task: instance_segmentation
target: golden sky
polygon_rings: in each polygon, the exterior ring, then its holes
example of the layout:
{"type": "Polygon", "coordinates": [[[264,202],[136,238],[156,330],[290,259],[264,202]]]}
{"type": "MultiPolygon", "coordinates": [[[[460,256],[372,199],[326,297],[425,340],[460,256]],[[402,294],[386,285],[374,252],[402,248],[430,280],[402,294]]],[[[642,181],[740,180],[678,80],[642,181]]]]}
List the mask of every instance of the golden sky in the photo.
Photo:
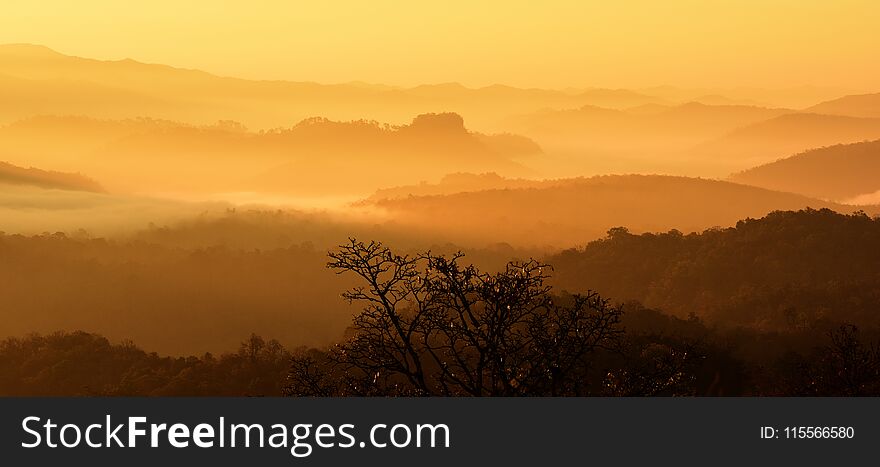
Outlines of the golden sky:
{"type": "Polygon", "coordinates": [[[0,7],[0,43],[36,43],[68,54],[105,59],[129,58],[251,78],[285,79],[331,83],[356,80],[403,85],[457,81],[474,87],[496,83],[541,87],[632,87],[671,84],[685,86],[759,86],[782,87],[813,84],[877,92],[880,81],[880,0],[742,0],[520,1],[516,0],[446,1],[152,0],[148,2],[126,2],[115,0],[2,0],[0,7]]]}

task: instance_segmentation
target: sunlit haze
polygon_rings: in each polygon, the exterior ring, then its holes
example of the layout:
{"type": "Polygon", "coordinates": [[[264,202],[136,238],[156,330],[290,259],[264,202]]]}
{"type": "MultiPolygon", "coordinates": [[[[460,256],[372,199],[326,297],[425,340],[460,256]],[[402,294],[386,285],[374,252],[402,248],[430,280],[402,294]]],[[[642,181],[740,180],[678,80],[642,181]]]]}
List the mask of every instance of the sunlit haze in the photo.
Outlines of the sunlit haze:
{"type": "Polygon", "coordinates": [[[45,45],[66,54],[105,59],[131,59],[199,69],[238,77],[336,83],[355,81],[404,85],[457,81],[473,87],[499,83],[529,87],[634,87],[662,85],[715,87],[820,85],[869,92],[880,80],[880,62],[876,58],[880,4],[870,0],[819,1],[815,0],[671,1],[522,1],[518,0],[418,2],[368,1],[293,2],[281,0],[181,1],[161,0],[134,3],[108,0],[50,0],[38,2],[13,0],[4,2],[0,19],[0,43],[24,42],[45,45]]]}
{"type": "Polygon", "coordinates": [[[774,0],[501,1],[79,0],[5,0],[0,7],[0,395],[451,395],[455,396],[860,395],[880,395],[880,81],[880,1],[774,0]]]}

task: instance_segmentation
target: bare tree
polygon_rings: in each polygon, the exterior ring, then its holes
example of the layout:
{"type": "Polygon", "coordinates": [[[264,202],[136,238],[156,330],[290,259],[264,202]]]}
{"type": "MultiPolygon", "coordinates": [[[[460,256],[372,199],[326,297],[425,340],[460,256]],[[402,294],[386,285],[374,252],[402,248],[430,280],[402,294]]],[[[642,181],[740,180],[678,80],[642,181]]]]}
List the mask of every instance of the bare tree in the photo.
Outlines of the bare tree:
{"type": "Polygon", "coordinates": [[[585,395],[592,354],[600,350],[612,350],[619,345],[621,310],[594,293],[554,298],[547,282],[549,267],[537,262],[511,263],[500,273],[487,274],[470,265],[460,265],[461,253],[448,257],[425,253],[412,256],[396,254],[378,242],[363,243],[351,238],[349,243],[330,253],[329,267],[341,274],[355,273],[364,283],[342,294],[348,300],[365,304],[355,317],[347,340],[326,352],[306,351],[293,359],[286,392],[290,395],[444,395],[448,396],[585,395]]]}

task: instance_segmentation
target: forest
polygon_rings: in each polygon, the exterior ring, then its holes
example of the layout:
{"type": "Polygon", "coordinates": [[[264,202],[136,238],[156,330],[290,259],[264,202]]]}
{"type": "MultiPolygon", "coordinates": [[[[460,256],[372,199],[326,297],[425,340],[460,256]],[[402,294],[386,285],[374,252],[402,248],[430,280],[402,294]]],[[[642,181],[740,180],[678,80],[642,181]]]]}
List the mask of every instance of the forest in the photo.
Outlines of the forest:
{"type": "MultiPolygon", "coordinates": [[[[4,279],[28,270],[26,264],[10,262],[28,246],[46,258],[73,263],[87,248],[129,258],[114,266],[88,259],[72,287],[85,296],[120,287],[119,264],[140,265],[144,290],[167,288],[164,276],[148,269],[171,264],[182,274],[206,260],[217,283],[188,283],[211,294],[228,287],[223,278],[234,270],[257,271],[248,263],[279,265],[267,271],[280,291],[305,280],[294,273],[305,259],[328,272],[326,290],[311,290],[315,302],[304,304],[309,320],[321,320],[340,333],[317,341],[306,339],[279,303],[243,305],[271,320],[258,334],[239,336],[238,350],[223,337],[224,350],[210,352],[165,345],[165,356],[143,350],[130,340],[115,344],[100,335],[87,332],[50,332],[5,339],[0,345],[0,394],[11,395],[651,395],[870,395],[880,390],[880,328],[875,311],[880,283],[876,270],[880,220],[860,212],[845,216],[828,210],[774,212],[762,218],[741,220],[734,227],[684,235],[680,232],[633,234],[621,226],[583,247],[536,259],[516,258],[516,250],[474,252],[477,268],[466,253],[419,251],[396,252],[381,243],[353,240],[331,249],[328,257],[312,248],[239,251],[224,249],[186,251],[141,241],[118,245],[100,240],[6,236],[0,242],[4,279]],[[340,293],[354,304],[330,314],[321,303],[340,293]]],[[[181,310],[156,324],[167,329],[188,325],[221,327],[217,322],[186,323],[181,310]]],[[[248,324],[225,321],[221,335],[240,333],[248,324]]],[[[113,321],[96,314],[95,323],[113,321]]],[[[138,326],[151,326],[145,316],[138,326]]]]}

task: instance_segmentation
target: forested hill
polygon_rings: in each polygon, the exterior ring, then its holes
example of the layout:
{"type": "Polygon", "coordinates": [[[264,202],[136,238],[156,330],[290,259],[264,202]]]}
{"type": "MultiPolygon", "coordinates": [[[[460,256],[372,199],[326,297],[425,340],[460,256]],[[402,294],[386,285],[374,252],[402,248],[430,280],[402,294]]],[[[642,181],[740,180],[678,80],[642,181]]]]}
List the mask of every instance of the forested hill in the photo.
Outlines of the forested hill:
{"type": "Polygon", "coordinates": [[[876,140],[818,148],[732,175],[731,181],[781,191],[801,194],[810,197],[848,202],[857,197],[863,197],[865,201],[871,201],[871,196],[880,190],[880,180],[877,176],[880,165],[880,140],[876,140]]]}
{"type": "Polygon", "coordinates": [[[104,192],[103,188],[95,181],[79,174],[43,170],[35,168],[26,168],[0,161],[0,185],[4,184],[38,186],[42,188],[79,191],[104,192]]]}
{"type": "Polygon", "coordinates": [[[863,214],[843,215],[824,209],[772,213],[761,219],[746,219],[727,229],[712,229],[696,234],[684,235],[674,230],[667,233],[634,235],[623,228],[611,229],[606,238],[592,242],[582,249],[565,251],[546,260],[555,267],[555,285],[574,292],[589,288],[620,301],[637,300],[648,306],[682,316],[693,313],[711,323],[751,327],[762,330],[789,330],[818,324],[846,322],[868,326],[880,325],[880,218],[871,218],[863,214]]]}

